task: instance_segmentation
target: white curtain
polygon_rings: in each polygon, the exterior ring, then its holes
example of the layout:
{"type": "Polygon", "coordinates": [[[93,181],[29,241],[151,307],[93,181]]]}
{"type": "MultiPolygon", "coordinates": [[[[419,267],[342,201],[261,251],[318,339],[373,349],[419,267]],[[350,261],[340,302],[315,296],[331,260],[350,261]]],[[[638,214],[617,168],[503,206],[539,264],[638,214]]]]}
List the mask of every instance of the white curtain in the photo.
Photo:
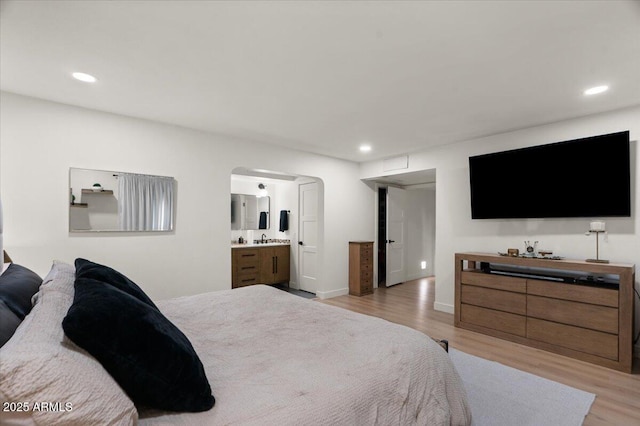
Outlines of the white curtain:
{"type": "Polygon", "coordinates": [[[125,173],[120,173],[118,177],[119,183],[118,206],[120,229],[127,231],[167,231],[173,229],[174,179],[170,177],[163,177],[125,173]]]}

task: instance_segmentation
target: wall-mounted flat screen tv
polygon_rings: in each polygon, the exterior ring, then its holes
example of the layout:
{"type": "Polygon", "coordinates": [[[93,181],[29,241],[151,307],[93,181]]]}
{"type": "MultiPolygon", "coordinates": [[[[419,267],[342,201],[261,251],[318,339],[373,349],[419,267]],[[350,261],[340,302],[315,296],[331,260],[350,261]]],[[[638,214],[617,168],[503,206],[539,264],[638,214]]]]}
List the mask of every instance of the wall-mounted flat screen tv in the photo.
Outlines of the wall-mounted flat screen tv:
{"type": "Polygon", "coordinates": [[[471,204],[472,219],[544,218],[588,217],[592,218],[611,217],[631,217],[630,148],[629,130],[615,133],[469,157],[471,204]]]}

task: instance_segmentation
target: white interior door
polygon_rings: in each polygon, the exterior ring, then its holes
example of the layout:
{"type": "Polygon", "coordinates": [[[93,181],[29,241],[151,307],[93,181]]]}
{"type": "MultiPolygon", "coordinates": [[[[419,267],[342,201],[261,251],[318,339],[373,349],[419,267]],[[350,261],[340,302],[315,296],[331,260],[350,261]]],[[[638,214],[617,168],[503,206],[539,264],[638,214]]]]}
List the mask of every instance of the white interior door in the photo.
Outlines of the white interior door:
{"type": "Polygon", "coordinates": [[[407,233],[406,214],[407,196],[405,190],[389,186],[387,194],[387,213],[386,268],[386,286],[391,286],[406,281],[406,247],[407,233]]]}
{"type": "Polygon", "coordinates": [[[298,252],[299,266],[299,281],[300,289],[316,294],[317,276],[317,251],[318,229],[318,187],[316,182],[311,183],[301,184],[299,187],[299,236],[298,240],[299,248],[298,252]]]}

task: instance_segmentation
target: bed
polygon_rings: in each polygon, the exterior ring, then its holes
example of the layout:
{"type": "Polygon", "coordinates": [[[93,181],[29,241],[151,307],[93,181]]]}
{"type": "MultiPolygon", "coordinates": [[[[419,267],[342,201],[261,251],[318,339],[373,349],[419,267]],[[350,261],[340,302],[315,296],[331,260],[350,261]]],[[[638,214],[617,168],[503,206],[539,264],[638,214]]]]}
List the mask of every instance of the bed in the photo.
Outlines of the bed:
{"type": "MultiPolygon", "coordinates": [[[[260,285],[150,303],[187,339],[199,359],[215,402],[212,408],[190,412],[168,411],[133,402],[132,393],[89,346],[81,347],[66,326],[79,297],[75,290],[82,275],[77,265],[55,262],[33,299],[33,308],[0,351],[0,397],[3,403],[0,419],[1,424],[29,424],[208,425],[470,425],[471,416],[461,381],[447,353],[429,337],[410,328],[298,297],[268,286],[260,285]]],[[[91,300],[89,312],[104,311],[119,318],[127,315],[124,308],[104,309],[110,299],[102,295],[91,300]]],[[[111,328],[117,330],[114,339],[136,327],[134,318],[111,328]]],[[[185,376],[181,361],[165,368],[179,377],[185,376]]],[[[150,354],[155,362],[167,352],[157,349],[150,354]]]]}

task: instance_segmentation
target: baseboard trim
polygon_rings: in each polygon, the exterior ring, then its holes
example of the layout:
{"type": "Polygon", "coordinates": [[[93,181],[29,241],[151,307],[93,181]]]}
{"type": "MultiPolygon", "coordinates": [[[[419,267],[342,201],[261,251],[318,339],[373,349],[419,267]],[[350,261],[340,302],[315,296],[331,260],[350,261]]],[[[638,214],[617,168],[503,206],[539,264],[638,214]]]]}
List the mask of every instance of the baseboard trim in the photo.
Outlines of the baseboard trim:
{"type": "Polygon", "coordinates": [[[452,314],[456,313],[453,305],[441,303],[439,302],[434,302],[434,310],[448,313],[452,314]]]}
{"type": "Polygon", "coordinates": [[[320,291],[316,291],[316,296],[321,299],[327,299],[339,296],[346,295],[350,292],[348,288],[349,287],[345,288],[334,290],[324,292],[320,291]]]}

